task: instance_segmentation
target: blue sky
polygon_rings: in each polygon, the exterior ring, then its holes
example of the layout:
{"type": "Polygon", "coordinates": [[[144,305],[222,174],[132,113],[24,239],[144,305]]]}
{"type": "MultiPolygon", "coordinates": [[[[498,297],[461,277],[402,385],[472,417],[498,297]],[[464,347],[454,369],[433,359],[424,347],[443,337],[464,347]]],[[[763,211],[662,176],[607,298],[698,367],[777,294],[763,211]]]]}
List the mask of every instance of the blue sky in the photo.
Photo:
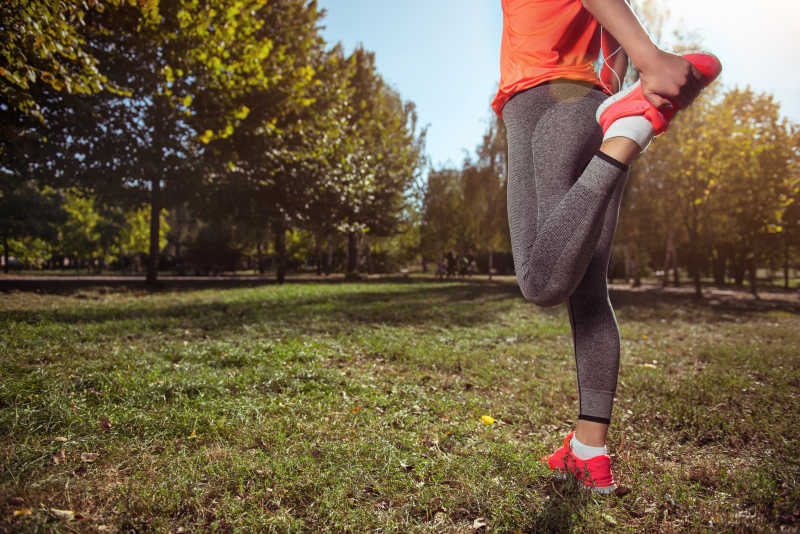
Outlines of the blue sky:
{"type": "MultiPolygon", "coordinates": [[[[359,43],[376,53],[378,72],[406,99],[416,103],[421,124],[428,124],[427,152],[434,167],[460,165],[467,151],[471,153],[479,142],[491,115],[489,104],[499,81],[499,56],[502,21],[500,0],[320,0],[318,5],[326,10],[323,35],[330,44],[341,41],[348,53],[359,43]]],[[[785,116],[800,124],[800,47],[796,45],[800,29],[800,3],[793,0],[772,0],[761,2],[738,0],[671,0],[662,4],[670,6],[672,25],[686,31],[694,30],[702,38],[705,48],[718,54],[724,65],[722,81],[728,87],[749,85],[756,91],[773,93],[781,103],[785,116]]]]}

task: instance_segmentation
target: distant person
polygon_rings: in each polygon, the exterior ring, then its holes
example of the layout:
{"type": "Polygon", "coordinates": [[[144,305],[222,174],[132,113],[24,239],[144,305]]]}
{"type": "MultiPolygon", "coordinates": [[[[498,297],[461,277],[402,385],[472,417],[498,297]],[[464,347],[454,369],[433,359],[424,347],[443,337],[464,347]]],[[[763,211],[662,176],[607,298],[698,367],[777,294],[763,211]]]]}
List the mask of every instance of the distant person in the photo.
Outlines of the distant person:
{"type": "Polygon", "coordinates": [[[438,280],[442,281],[446,273],[446,269],[445,262],[443,254],[439,256],[437,264],[437,276],[438,280]]]}
{"type": "Polygon", "coordinates": [[[457,259],[455,255],[452,250],[447,252],[447,254],[445,258],[447,271],[447,278],[449,278],[456,275],[457,267],[457,259]]]}
{"type": "Polygon", "coordinates": [[[594,492],[609,493],[617,487],[605,444],[618,377],[620,341],[616,320],[608,296],[606,276],[618,211],[630,164],[655,136],[665,131],[676,111],[686,107],[719,73],[722,67],[716,57],[706,54],[674,55],[657,48],[624,0],[501,0],[503,12],[500,86],[492,107],[505,121],[508,145],[508,213],[515,269],[523,297],[541,306],[552,306],[565,301],[573,331],[579,399],[578,421],[559,449],[544,459],[552,469],[572,473],[594,492]],[[628,55],[639,71],[640,81],[620,93],[628,55]],[[605,60],[598,79],[593,65],[602,49],[605,60]]]}

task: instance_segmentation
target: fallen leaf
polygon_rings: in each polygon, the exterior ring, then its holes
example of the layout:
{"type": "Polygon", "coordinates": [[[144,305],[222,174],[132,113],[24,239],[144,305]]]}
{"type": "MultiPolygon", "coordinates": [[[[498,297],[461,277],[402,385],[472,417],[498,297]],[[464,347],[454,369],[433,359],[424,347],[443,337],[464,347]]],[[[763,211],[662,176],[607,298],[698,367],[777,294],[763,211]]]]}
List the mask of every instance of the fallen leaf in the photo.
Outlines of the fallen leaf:
{"type": "Polygon", "coordinates": [[[476,530],[485,527],[487,523],[486,522],[485,518],[481,517],[477,518],[473,521],[472,528],[476,530]]]}
{"type": "Polygon", "coordinates": [[[401,461],[400,464],[401,468],[406,471],[409,471],[413,469],[413,464],[407,464],[401,461]]]}
{"type": "Polygon", "coordinates": [[[108,418],[104,417],[100,417],[98,423],[100,427],[106,430],[109,430],[112,426],[108,418]]]}
{"type": "Polygon", "coordinates": [[[80,458],[82,462],[90,463],[95,461],[100,455],[97,453],[92,453],[84,452],[86,453],[81,453],[80,458]]]}
{"type": "Polygon", "coordinates": [[[641,365],[643,366],[641,367],[653,369],[657,369],[657,366],[653,364],[649,363],[645,363],[641,365]]]}
{"type": "Polygon", "coordinates": [[[65,510],[52,508],[47,510],[53,515],[60,519],[69,521],[75,519],[75,513],[70,510],[65,510]]]}
{"type": "Polygon", "coordinates": [[[351,410],[353,414],[357,414],[361,409],[361,405],[357,405],[351,410]]]}
{"type": "Polygon", "coordinates": [[[32,512],[30,508],[26,508],[24,509],[14,510],[13,512],[13,516],[27,516],[32,514],[32,512]]]}
{"type": "Polygon", "coordinates": [[[488,415],[482,415],[481,418],[481,422],[485,425],[490,425],[495,423],[495,422],[494,418],[488,415]]]}
{"type": "Polygon", "coordinates": [[[55,438],[54,437],[54,441],[61,442],[67,442],[68,440],[68,438],[60,436],[55,438]]]}
{"type": "Polygon", "coordinates": [[[65,449],[59,449],[61,450],[57,451],[53,457],[53,461],[55,465],[60,465],[66,462],[66,454],[64,450],[65,449]]]}

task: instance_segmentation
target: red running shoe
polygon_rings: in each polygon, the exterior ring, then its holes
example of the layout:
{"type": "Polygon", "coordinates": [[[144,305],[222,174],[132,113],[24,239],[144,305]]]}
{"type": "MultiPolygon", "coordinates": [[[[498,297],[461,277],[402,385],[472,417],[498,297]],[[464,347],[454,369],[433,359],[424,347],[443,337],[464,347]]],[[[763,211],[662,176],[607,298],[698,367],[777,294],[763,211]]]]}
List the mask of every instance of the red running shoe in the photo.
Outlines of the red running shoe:
{"type": "Polygon", "coordinates": [[[583,483],[585,487],[593,492],[606,494],[614,491],[617,487],[611,468],[611,461],[609,455],[600,455],[586,460],[582,460],[575,456],[570,447],[570,441],[574,434],[574,430],[566,436],[563,446],[550,455],[542,458],[543,462],[547,463],[550,468],[564,475],[570,473],[583,483]]]}
{"type": "MultiPolygon", "coordinates": [[[[653,126],[656,135],[663,133],[668,127],[670,121],[678,110],[674,108],[668,110],[660,111],[649,102],[643,95],[640,81],[637,81],[633,86],[605,100],[599,107],[596,114],[597,120],[605,133],[613,122],[621,118],[640,115],[645,117],[653,126]]],[[[717,57],[712,54],[704,53],[692,53],[683,55],[703,76],[703,87],[708,86],[720,74],[722,67],[717,57]]]]}

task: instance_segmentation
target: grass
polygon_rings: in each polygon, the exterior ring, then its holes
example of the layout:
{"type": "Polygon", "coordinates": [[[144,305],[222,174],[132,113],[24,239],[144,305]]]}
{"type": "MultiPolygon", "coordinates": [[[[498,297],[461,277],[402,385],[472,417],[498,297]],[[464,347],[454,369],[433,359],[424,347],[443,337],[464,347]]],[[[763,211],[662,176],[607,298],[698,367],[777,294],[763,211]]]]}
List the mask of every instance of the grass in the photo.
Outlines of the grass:
{"type": "Polygon", "coordinates": [[[59,294],[8,292],[0,297],[0,531],[29,532],[682,532],[797,531],[800,524],[799,438],[800,338],[797,307],[699,302],[684,296],[619,291],[612,295],[621,327],[623,352],[610,444],[616,475],[627,490],[608,497],[586,494],[571,481],[554,480],[538,459],[556,448],[574,422],[577,401],[569,324],[563,308],[541,309],[522,301],[513,282],[436,282],[417,280],[355,283],[309,283],[220,289],[148,292],[90,286],[59,294]],[[481,415],[494,416],[496,424],[482,425],[481,415]]]}

